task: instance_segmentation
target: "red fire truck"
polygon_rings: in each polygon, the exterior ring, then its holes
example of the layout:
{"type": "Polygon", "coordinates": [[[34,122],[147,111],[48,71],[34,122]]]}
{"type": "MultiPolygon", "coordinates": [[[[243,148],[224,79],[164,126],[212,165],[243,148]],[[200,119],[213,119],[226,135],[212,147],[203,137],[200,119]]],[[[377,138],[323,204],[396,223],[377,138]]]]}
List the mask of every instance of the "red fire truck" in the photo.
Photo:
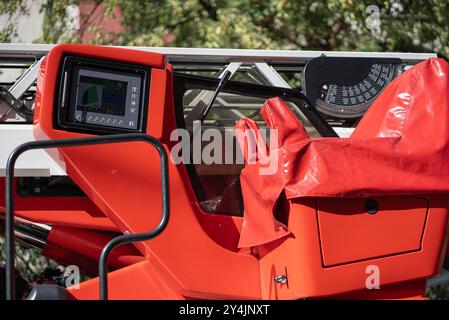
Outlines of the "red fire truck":
{"type": "Polygon", "coordinates": [[[449,201],[449,130],[449,65],[432,54],[317,52],[168,48],[129,48],[64,44],[56,45],[0,45],[1,76],[0,133],[0,211],[4,217],[5,257],[3,288],[8,299],[254,299],[345,298],[374,299],[423,298],[426,287],[448,282],[446,250],[449,201]],[[72,270],[65,278],[77,281],[55,281],[54,274],[38,285],[25,282],[16,270],[14,245],[17,241],[72,270]],[[80,270],[87,280],[72,275],[80,270]]]}

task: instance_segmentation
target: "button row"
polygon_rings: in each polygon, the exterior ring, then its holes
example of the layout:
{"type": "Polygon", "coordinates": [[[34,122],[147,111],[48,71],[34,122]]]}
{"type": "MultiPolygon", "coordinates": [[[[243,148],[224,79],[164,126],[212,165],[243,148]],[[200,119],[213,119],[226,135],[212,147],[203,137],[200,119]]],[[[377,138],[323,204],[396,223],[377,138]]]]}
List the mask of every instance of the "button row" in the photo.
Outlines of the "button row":
{"type": "MultiPolygon", "coordinates": [[[[135,127],[136,123],[136,122],[132,120],[128,121],[125,124],[125,121],[121,119],[115,119],[107,117],[89,115],[87,118],[87,122],[91,123],[95,123],[107,125],[116,126],[122,126],[135,127]]],[[[77,118],[78,115],[74,116],[77,118]]]]}
{"type": "Polygon", "coordinates": [[[132,86],[131,89],[131,96],[130,105],[131,105],[129,109],[131,114],[136,112],[136,100],[138,97],[138,87],[136,86],[132,86]]]}

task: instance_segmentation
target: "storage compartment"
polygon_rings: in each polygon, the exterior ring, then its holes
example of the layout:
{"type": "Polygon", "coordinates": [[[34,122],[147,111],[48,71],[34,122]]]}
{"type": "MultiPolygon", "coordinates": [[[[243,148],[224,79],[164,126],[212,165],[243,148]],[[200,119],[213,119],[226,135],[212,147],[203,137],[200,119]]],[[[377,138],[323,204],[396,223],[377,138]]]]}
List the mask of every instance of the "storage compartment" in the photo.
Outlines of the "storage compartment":
{"type": "Polygon", "coordinates": [[[387,256],[420,250],[423,233],[429,205],[429,201],[425,198],[415,197],[397,196],[395,197],[384,197],[368,199],[317,199],[316,203],[321,251],[324,266],[327,267],[387,256]]]}
{"type": "Polygon", "coordinates": [[[363,291],[369,294],[378,294],[391,286],[431,277],[440,272],[446,251],[449,198],[448,194],[434,194],[432,195],[419,195],[382,197],[372,198],[378,202],[378,211],[370,215],[365,208],[366,199],[346,198],[306,198],[289,200],[286,204],[288,215],[288,227],[291,232],[291,236],[258,248],[262,281],[261,286],[263,298],[293,299],[330,296],[347,292],[363,291]],[[380,273],[380,290],[367,290],[366,281],[371,274],[372,266],[377,266],[380,273]],[[288,284],[273,284],[273,276],[288,274],[288,284]]]}

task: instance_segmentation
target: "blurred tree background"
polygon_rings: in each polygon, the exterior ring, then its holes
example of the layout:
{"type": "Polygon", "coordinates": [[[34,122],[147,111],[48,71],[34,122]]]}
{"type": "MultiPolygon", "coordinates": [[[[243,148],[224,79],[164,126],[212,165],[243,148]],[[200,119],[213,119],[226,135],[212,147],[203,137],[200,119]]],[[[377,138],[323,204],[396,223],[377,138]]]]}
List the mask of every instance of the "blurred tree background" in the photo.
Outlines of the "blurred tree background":
{"type": "MultiPolygon", "coordinates": [[[[125,30],[124,34],[103,33],[99,30],[91,42],[118,45],[195,47],[222,48],[340,50],[422,52],[436,52],[449,57],[449,0],[396,0],[372,1],[333,0],[327,1],[305,0],[298,1],[278,0],[169,0],[165,1],[151,0],[107,0],[96,2],[104,4],[105,14],[112,14],[114,7],[118,6],[121,10],[121,23],[125,30]]],[[[67,0],[49,0],[43,8],[46,12],[44,29],[43,42],[52,43],[63,41],[80,42],[79,33],[68,38],[65,29],[53,27],[64,18],[66,5],[75,2],[67,0]]]]}
{"type": "MultiPolygon", "coordinates": [[[[449,0],[370,0],[366,1],[342,0],[317,1],[313,0],[290,1],[286,0],[113,0],[94,1],[48,0],[40,7],[44,17],[41,38],[36,41],[40,43],[83,42],[99,44],[146,46],[165,46],[188,47],[311,50],[382,51],[415,52],[434,52],[449,58],[449,0]],[[75,30],[67,25],[67,6],[90,2],[91,11],[80,15],[80,28],[75,30]],[[115,30],[105,29],[97,24],[89,24],[98,7],[106,18],[116,19],[115,23],[121,26],[115,30]],[[85,35],[88,31],[91,35],[87,41],[85,35]]],[[[0,33],[0,42],[9,42],[16,33],[16,16],[28,14],[28,1],[23,0],[0,1],[0,15],[4,15],[9,19],[0,33]]],[[[449,298],[448,286],[429,292],[431,298],[449,298]]]]}
{"type": "MultiPolygon", "coordinates": [[[[41,8],[45,15],[42,38],[37,41],[44,43],[81,42],[86,29],[96,34],[88,42],[101,44],[148,46],[161,46],[227,48],[275,49],[387,51],[414,52],[434,52],[449,57],[449,0],[443,0],[331,0],[327,1],[305,0],[298,1],[276,0],[107,0],[100,1],[47,0],[41,8]],[[87,25],[92,14],[98,14],[95,10],[81,16],[81,32],[70,32],[65,25],[68,5],[91,2],[94,9],[101,6],[103,15],[112,16],[117,12],[114,8],[120,8],[120,23],[123,28],[121,32],[102,31],[97,25],[87,25]]],[[[12,18],[17,11],[27,15],[27,1],[23,0],[0,1],[0,14],[9,14],[12,18]]],[[[4,41],[14,34],[14,19],[0,33],[0,39],[4,41]]]]}

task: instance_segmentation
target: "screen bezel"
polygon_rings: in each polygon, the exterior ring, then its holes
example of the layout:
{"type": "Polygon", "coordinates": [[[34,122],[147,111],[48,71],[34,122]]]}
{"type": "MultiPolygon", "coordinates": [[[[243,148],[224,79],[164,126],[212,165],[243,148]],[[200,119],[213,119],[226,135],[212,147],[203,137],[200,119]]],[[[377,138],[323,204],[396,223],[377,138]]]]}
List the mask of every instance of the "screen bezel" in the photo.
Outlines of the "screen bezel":
{"type": "Polygon", "coordinates": [[[74,56],[64,56],[63,63],[58,77],[59,89],[56,93],[54,111],[55,111],[54,122],[55,128],[73,132],[99,134],[122,133],[134,133],[138,132],[143,133],[146,131],[146,127],[150,89],[151,67],[102,59],[98,59],[74,56]],[[74,104],[77,84],[74,80],[78,68],[86,68],[107,73],[115,73],[123,75],[139,76],[141,80],[140,86],[141,90],[138,108],[138,123],[136,129],[115,127],[106,125],[77,122],[70,120],[70,112],[77,108],[74,104]]]}

